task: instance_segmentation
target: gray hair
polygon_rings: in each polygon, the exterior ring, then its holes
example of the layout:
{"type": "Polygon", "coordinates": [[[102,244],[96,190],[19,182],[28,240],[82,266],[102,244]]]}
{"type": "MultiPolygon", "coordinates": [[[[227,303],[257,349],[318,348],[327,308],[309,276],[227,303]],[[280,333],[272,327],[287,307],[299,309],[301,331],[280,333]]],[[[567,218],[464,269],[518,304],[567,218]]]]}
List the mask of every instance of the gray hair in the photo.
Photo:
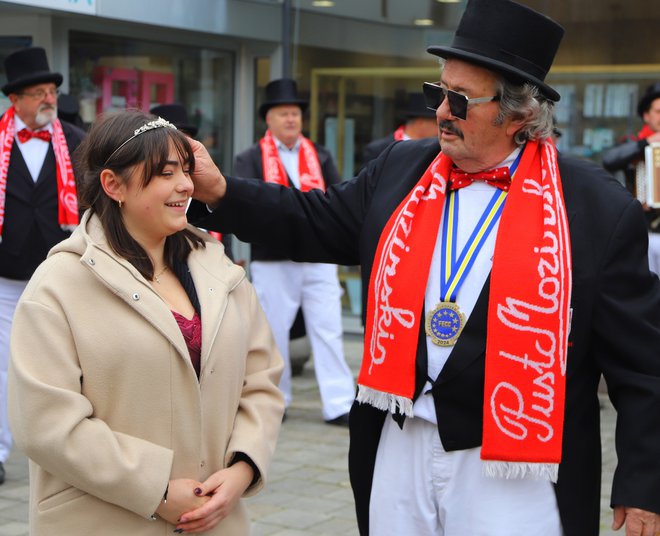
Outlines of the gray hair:
{"type": "Polygon", "coordinates": [[[500,77],[498,92],[500,108],[500,112],[494,123],[500,126],[507,117],[514,120],[522,120],[523,124],[520,130],[515,134],[514,140],[518,145],[522,145],[529,140],[539,140],[551,136],[553,127],[553,117],[554,103],[541,95],[537,87],[528,83],[521,85],[500,77]]]}

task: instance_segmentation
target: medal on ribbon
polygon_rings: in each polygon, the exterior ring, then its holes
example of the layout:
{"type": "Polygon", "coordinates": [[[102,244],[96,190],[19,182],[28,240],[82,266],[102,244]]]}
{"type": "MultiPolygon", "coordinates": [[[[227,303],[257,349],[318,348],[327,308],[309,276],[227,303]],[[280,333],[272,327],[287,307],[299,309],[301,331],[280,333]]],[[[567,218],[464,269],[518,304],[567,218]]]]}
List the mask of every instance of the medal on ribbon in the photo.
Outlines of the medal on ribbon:
{"type": "MultiPolygon", "coordinates": [[[[458,257],[456,250],[459,204],[459,190],[453,190],[449,192],[444,216],[441,246],[444,254],[441,266],[440,291],[440,302],[426,316],[425,329],[432,342],[439,346],[451,346],[455,344],[466,322],[466,318],[456,303],[456,297],[485,242],[501,215],[507,194],[507,191],[497,189],[488,204],[458,257]]],[[[512,174],[517,167],[520,158],[520,154],[510,169],[512,174]]]]}

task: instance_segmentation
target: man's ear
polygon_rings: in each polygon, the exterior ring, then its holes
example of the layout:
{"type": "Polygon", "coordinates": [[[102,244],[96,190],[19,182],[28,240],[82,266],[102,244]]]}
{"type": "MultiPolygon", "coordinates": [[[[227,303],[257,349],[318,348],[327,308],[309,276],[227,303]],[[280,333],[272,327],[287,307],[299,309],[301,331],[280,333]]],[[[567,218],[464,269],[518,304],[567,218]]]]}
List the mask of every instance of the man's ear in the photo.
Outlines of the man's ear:
{"type": "Polygon", "coordinates": [[[523,127],[525,119],[521,118],[519,119],[515,119],[510,121],[506,129],[507,135],[514,137],[517,132],[523,127]]]}
{"type": "Polygon", "coordinates": [[[101,186],[108,197],[119,203],[123,203],[125,196],[125,185],[123,181],[116,173],[109,169],[103,169],[100,175],[101,186]]]}

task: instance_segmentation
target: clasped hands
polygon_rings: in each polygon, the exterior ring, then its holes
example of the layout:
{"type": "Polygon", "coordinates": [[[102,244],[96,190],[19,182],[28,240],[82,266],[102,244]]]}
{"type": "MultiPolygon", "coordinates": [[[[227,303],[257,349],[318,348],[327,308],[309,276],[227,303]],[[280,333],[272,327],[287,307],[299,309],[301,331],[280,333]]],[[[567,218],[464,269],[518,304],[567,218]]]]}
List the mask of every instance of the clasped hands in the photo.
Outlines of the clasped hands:
{"type": "Polygon", "coordinates": [[[252,469],[247,463],[240,461],[230,467],[219,471],[213,474],[204,482],[198,482],[192,479],[174,479],[169,481],[167,501],[162,501],[155,513],[159,516],[175,526],[178,532],[197,533],[208,531],[214,527],[231,512],[252,481],[254,474],[252,469]]]}

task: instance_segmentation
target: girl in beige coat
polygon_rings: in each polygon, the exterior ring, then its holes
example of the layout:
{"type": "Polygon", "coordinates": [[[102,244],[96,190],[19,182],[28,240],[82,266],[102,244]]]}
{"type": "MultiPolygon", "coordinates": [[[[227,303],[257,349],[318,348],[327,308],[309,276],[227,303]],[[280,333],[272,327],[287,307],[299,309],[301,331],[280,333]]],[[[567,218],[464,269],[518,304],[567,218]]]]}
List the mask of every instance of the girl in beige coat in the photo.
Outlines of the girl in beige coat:
{"type": "Polygon", "coordinates": [[[264,316],[243,269],[229,262],[220,243],[187,224],[185,212],[192,189],[193,154],[189,141],[167,122],[139,112],[122,112],[98,121],[86,139],[79,161],[84,173],[78,197],[89,208],[71,237],[55,247],[31,279],[17,307],[12,333],[9,387],[10,420],[17,443],[30,458],[30,519],[32,535],[163,535],[178,532],[236,536],[249,534],[249,519],[240,497],[260,490],[273,454],[283,412],[283,400],[277,386],[283,366],[264,316]]]}

